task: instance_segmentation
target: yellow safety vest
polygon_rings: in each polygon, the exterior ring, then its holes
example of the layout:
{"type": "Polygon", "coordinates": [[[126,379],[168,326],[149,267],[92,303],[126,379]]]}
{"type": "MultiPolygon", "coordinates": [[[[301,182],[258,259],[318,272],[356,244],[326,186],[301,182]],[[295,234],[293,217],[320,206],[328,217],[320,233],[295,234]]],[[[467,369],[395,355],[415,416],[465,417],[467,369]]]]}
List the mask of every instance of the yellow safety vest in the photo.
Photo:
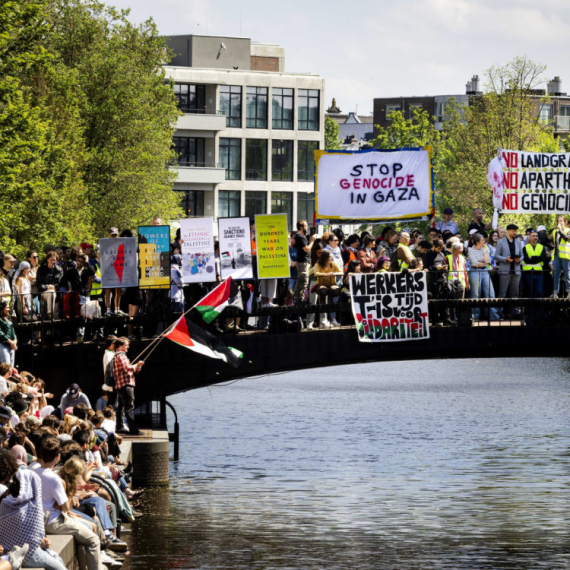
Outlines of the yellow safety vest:
{"type": "MultiPolygon", "coordinates": [[[[102,289],[101,282],[97,283],[93,280],[92,279],[91,295],[92,297],[100,295],[102,293],[102,289]]],[[[100,268],[97,264],[95,275],[100,279],[101,279],[101,275],[100,268]]]]}
{"type": "Polygon", "coordinates": [[[560,240],[559,247],[556,247],[556,235],[558,230],[553,231],[553,239],[555,246],[555,256],[557,253],[560,259],[570,259],[570,241],[564,241],[560,240]]]}
{"type": "MultiPolygon", "coordinates": [[[[410,266],[403,260],[398,259],[399,269],[401,271],[408,268],[410,266]]],[[[401,243],[399,243],[398,247],[402,247],[408,250],[409,256],[413,256],[409,247],[401,243]]]]}
{"type": "MultiPolygon", "coordinates": [[[[529,257],[538,256],[542,254],[543,249],[544,249],[542,245],[537,243],[536,247],[533,247],[530,243],[525,246],[525,250],[526,250],[529,257]]],[[[541,262],[537,264],[524,264],[522,270],[527,271],[535,270],[542,271],[543,269],[543,263],[541,262]]]]}
{"type": "Polygon", "coordinates": [[[458,269],[453,271],[453,255],[451,254],[446,257],[449,267],[448,277],[448,281],[452,281],[457,278],[464,286],[466,286],[465,267],[465,258],[461,255],[458,256],[458,269]]]}

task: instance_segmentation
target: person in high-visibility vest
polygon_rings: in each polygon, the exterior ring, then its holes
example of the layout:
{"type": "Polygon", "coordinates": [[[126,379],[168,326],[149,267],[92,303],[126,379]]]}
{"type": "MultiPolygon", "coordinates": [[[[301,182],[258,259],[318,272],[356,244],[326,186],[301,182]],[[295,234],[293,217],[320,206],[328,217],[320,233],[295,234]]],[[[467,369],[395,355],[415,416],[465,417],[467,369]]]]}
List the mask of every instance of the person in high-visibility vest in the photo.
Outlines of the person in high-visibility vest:
{"type": "MultiPolygon", "coordinates": [[[[542,244],[538,244],[538,232],[533,229],[529,235],[529,240],[527,244],[523,249],[523,256],[524,264],[522,270],[522,275],[525,294],[527,298],[543,298],[543,276],[548,264],[550,255],[542,244]]],[[[526,316],[526,323],[529,324],[542,317],[542,307],[531,307],[529,312],[525,310],[526,316]]]]}
{"type": "Polygon", "coordinates": [[[463,244],[459,243],[453,243],[452,248],[452,253],[445,258],[446,269],[448,273],[447,279],[451,282],[458,281],[463,285],[464,289],[468,289],[469,285],[466,268],[465,258],[462,254],[463,250],[463,244]]]}
{"type": "Polygon", "coordinates": [[[554,248],[552,257],[553,261],[553,291],[552,298],[558,298],[558,294],[560,289],[560,280],[561,272],[564,272],[566,287],[567,298],[570,299],[570,229],[564,216],[558,216],[557,221],[557,228],[553,233],[554,248]]]}
{"type": "Polygon", "coordinates": [[[409,247],[410,240],[410,236],[408,232],[402,231],[400,237],[399,244],[397,248],[396,253],[399,269],[401,271],[408,268],[409,264],[415,258],[411,251],[409,247]]]}

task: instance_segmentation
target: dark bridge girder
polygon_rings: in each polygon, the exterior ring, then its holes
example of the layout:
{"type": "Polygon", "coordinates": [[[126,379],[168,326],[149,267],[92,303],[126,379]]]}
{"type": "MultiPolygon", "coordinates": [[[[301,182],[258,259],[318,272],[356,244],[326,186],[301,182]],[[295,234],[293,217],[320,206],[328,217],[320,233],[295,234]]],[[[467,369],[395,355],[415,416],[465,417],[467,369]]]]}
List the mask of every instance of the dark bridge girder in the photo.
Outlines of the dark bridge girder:
{"type": "MultiPolygon", "coordinates": [[[[236,369],[222,361],[204,357],[164,339],[150,356],[137,379],[136,405],[185,391],[223,382],[275,373],[356,363],[431,359],[533,356],[563,357],[568,354],[569,327],[563,326],[528,327],[499,324],[494,326],[454,327],[430,328],[431,339],[385,343],[359,343],[355,327],[298,333],[294,332],[280,334],[256,333],[223,336],[224,343],[244,352],[244,363],[236,369]]],[[[46,380],[48,389],[55,393],[57,402],[65,389],[74,381],[88,394],[93,404],[99,396],[103,378],[102,358],[104,347],[91,343],[55,347],[35,357],[32,372],[46,380]]],[[[132,341],[129,355],[132,359],[152,341],[132,341]]],[[[24,347],[23,362],[29,362],[24,351],[31,351],[33,347],[24,347]]]]}

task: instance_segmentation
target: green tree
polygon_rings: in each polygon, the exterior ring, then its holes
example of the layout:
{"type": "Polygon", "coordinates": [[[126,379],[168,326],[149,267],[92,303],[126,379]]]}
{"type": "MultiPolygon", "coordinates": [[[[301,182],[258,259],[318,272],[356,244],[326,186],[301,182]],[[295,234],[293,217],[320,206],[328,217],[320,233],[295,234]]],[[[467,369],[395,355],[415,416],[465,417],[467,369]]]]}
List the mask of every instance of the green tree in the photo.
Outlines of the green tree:
{"type": "Polygon", "coordinates": [[[156,214],[171,220],[180,216],[179,198],[171,189],[177,174],[168,166],[175,160],[172,137],[179,112],[177,108],[171,83],[167,82],[163,66],[170,59],[165,43],[151,19],[137,26],[128,21],[128,12],[109,8],[94,0],[52,0],[49,5],[49,32],[46,36],[46,48],[53,52],[58,63],[74,73],[81,103],[79,108],[86,151],[83,179],[88,189],[88,204],[93,230],[97,236],[107,235],[109,226],[131,227],[150,222],[156,214]]]}
{"type": "Polygon", "coordinates": [[[0,8],[0,208],[3,212],[0,222],[0,247],[21,256],[28,247],[40,248],[48,242],[66,241],[80,236],[84,228],[75,208],[76,200],[81,197],[82,188],[77,165],[81,159],[81,143],[77,149],[76,117],[65,96],[61,105],[62,84],[53,67],[53,58],[40,44],[46,33],[43,1],[3,2],[0,8]],[[49,84],[50,96],[44,89],[49,84]]]}
{"type": "Polygon", "coordinates": [[[325,150],[337,150],[341,149],[339,141],[339,136],[340,130],[339,126],[331,117],[327,115],[325,119],[325,150]]]}
{"type": "Polygon", "coordinates": [[[413,119],[405,119],[401,111],[394,111],[388,114],[390,125],[386,127],[375,126],[378,134],[376,138],[371,141],[375,148],[384,149],[411,148],[431,146],[437,152],[441,136],[439,131],[434,128],[434,118],[430,116],[428,112],[424,110],[413,109],[413,119]]]}
{"type": "MultiPolygon", "coordinates": [[[[443,142],[439,148],[438,158],[435,164],[440,199],[453,208],[457,221],[464,230],[472,215],[472,208],[481,207],[489,220],[492,214],[492,194],[486,180],[487,167],[499,148],[515,150],[536,150],[556,148],[551,126],[539,122],[537,101],[532,92],[543,80],[544,66],[530,61],[526,58],[516,58],[505,66],[491,68],[487,73],[486,91],[484,95],[472,98],[468,107],[449,104],[446,109],[448,120],[444,123],[443,142]]],[[[505,216],[500,219],[502,225],[516,218],[523,225],[534,225],[547,222],[549,216],[505,216]]]]}

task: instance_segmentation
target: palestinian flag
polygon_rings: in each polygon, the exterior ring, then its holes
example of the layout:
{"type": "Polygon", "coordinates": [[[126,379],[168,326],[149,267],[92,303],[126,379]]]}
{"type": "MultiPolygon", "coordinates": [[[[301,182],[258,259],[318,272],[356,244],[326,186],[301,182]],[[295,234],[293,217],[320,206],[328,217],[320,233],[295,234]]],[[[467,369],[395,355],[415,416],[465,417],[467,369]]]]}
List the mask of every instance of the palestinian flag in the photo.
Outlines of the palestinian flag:
{"type": "Polygon", "coordinates": [[[233,282],[232,278],[229,277],[209,293],[194,306],[201,314],[203,318],[207,323],[211,323],[227,306],[235,306],[243,309],[243,302],[240,290],[237,284],[233,282]]]}
{"type": "Polygon", "coordinates": [[[184,314],[173,326],[173,328],[165,337],[184,347],[208,357],[222,360],[237,368],[242,363],[243,353],[236,349],[227,346],[221,342],[218,338],[197,326],[193,323],[186,320],[184,314]]]}

